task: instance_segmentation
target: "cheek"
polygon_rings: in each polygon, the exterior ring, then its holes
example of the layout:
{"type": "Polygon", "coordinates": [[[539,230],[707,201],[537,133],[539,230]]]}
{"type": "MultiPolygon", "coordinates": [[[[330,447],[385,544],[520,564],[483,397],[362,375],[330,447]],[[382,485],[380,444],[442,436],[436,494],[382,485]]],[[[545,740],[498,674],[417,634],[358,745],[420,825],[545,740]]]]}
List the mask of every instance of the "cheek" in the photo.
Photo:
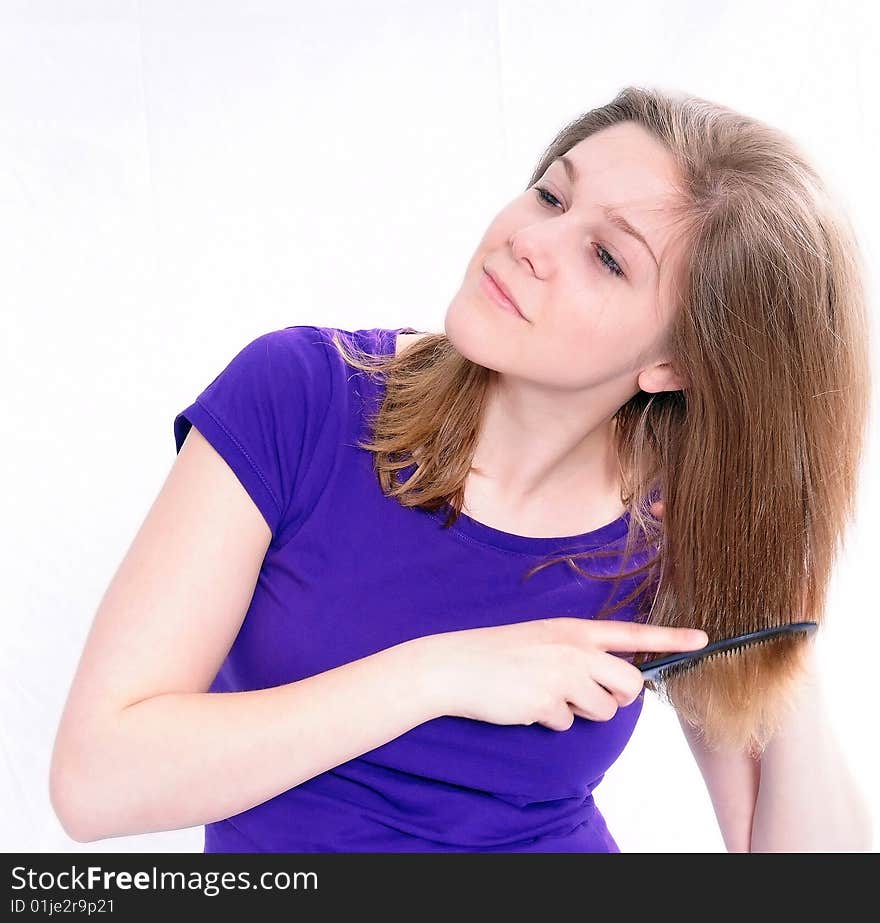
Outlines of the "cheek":
{"type": "Polygon", "coordinates": [[[600,356],[605,352],[618,350],[625,347],[626,342],[634,333],[626,320],[627,314],[621,303],[609,298],[603,298],[594,291],[565,301],[568,307],[554,315],[553,337],[568,354],[573,351],[583,355],[600,356]]]}
{"type": "Polygon", "coordinates": [[[633,368],[638,356],[648,345],[644,330],[639,324],[621,320],[620,311],[609,307],[573,312],[548,329],[541,350],[541,363],[546,373],[546,380],[551,380],[561,387],[577,388],[590,386],[624,374],[633,368]]]}

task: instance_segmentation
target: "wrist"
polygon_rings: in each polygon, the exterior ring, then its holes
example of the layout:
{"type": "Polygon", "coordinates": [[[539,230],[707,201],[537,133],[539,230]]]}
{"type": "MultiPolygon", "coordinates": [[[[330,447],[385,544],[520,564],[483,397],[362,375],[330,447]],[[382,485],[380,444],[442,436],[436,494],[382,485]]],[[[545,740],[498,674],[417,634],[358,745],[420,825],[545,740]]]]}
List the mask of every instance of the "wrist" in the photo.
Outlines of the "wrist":
{"type": "Polygon", "coordinates": [[[417,637],[401,643],[397,647],[403,660],[403,667],[411,681],[411,692],[419,704],[420,709],[426,721],[449,714],[448,690],[450,686],[444,677],[446,643],[443,634],[417,637]]]}

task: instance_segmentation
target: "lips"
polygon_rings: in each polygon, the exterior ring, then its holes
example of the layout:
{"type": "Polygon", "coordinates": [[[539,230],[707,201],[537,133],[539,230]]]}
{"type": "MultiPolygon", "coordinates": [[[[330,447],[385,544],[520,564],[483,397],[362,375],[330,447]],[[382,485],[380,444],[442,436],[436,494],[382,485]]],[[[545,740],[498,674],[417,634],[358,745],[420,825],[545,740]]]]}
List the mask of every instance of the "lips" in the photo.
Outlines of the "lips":
{"type": "Polygon", "coordinates": [[[521,309],[510,291],[500,278],[493,272],[486,267],[484,267],[484,271],[493,281],[508,300],[513,304],[517,311],[524,319],[528,319],[521,309]]]}

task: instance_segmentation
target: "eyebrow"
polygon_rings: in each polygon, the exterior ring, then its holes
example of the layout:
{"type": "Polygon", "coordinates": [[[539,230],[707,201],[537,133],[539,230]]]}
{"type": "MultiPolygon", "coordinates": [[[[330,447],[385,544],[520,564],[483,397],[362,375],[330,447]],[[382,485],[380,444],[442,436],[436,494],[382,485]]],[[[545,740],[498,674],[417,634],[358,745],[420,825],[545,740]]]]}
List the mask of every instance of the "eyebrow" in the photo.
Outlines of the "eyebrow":
{"type": "MultiPolygon", "coordinates": [[[[619,212],[607,206],[601,206],[606,218],[615,227],[642,243],[652,258],[659,272],[659,264],[644,236],[623,217],[619,212]]],[[[561,161],[569,181],[573,186],[578,184],[580,177],[577,165],[563,153],[552,162],[561,161]]]]}

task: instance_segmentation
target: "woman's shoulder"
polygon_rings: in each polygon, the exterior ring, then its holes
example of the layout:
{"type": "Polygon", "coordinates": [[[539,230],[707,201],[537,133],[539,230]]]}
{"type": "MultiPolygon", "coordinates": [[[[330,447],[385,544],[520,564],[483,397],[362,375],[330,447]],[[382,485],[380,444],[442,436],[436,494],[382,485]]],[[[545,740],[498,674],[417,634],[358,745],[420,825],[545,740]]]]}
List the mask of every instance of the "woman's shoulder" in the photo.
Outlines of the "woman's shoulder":
{"type": "Polygon", "coordinates": [[[420,332],[410,333],[398,333],[396,339],[396,345],[395,354],[399,355],[407,348],[423,337],[431,334],[431,331],[424,332],[420,332]]]}

